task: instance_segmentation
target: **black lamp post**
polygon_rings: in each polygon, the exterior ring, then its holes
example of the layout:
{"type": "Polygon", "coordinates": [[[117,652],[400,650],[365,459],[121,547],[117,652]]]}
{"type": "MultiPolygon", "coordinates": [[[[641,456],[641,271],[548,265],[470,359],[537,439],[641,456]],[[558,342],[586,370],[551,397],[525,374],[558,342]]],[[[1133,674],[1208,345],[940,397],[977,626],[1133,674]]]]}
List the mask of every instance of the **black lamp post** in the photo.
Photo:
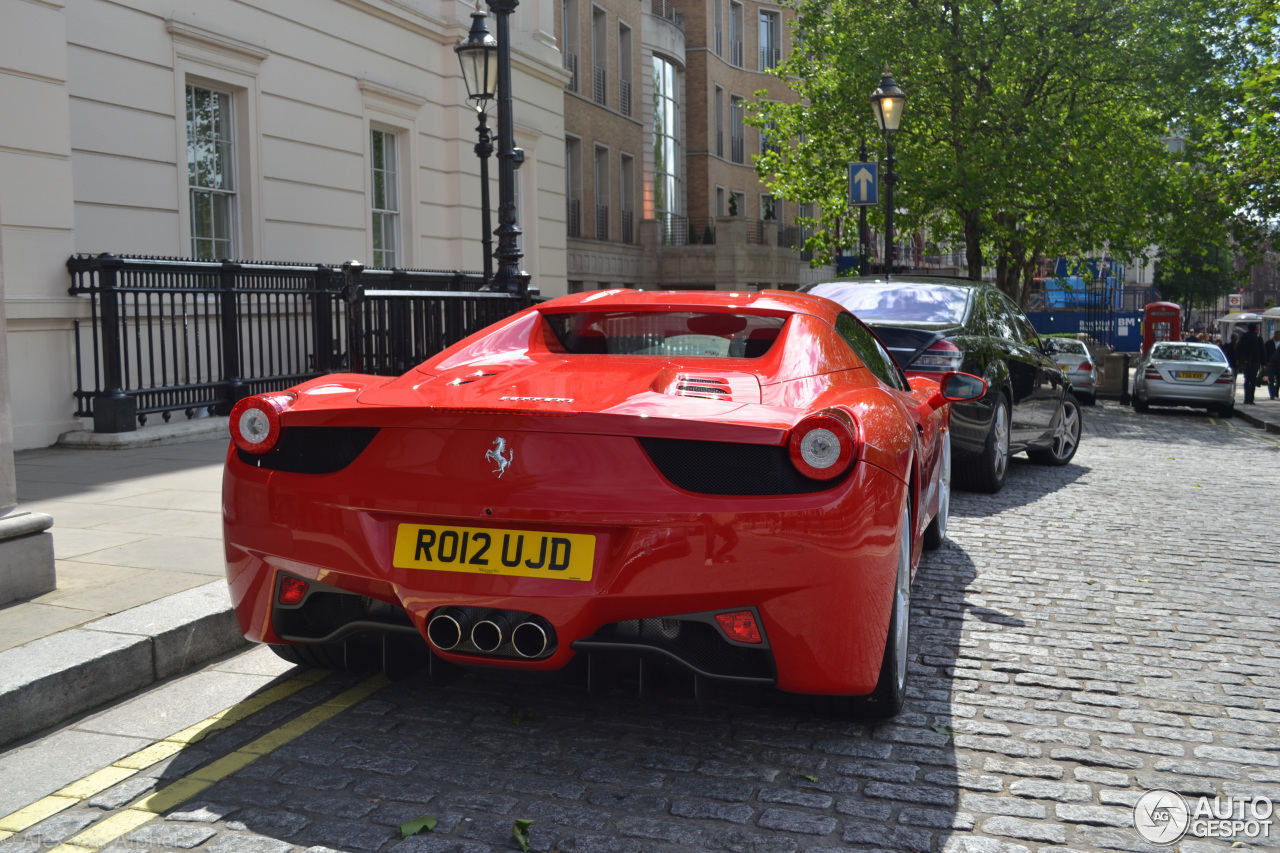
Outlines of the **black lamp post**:
{"type": "Polygon", "coordinates": [[[894,169],[895,163],[893,137],[899,128],[906,94],[896,85],[886,62],[879,86],[869,97],[880,129],[885,138],[887,151],[887,168],[884,178],[886,203],[885,224],[885,274],[892,274],[894,266],[894,235],[893,218],[894,208],[893,189],[897,179],[894,169]]]}
{"type": "Polygon", "coordinates": [[[530,276],[521,270],[519,262],[523,256],[516,240],[521,231],[517,223],[514,189],[516,168],[523,160],[523,151],[517,151],[514,146],[513,117],[513,104],[511,88],[511,50],[509,17],[518,6],[518,0],[489,0],[489,8],[495,13],[497,24],[498,125],[499,139],[499,217],[497,257],[499,264],[494,283],[496,289],[514,293],[526,293],[530,276]]]}
{"type": "MultiPolygon", "coordinates": [[[[870,239],[867,224],[867,206],[859,206],[859,229],[858,233],[859,247],[859,275],[864,276],[869,275],[870,247],[870,239]]],[[[860,157],[862,162],[867,162],[867,148],[865,134],[861,140],[860,157]]]]}
{"type": "Polygon", "coordinates": [[[487,14],[479,8],[471,13],[473,19],[470,31],[466,39],[455,47],[470,101],[474,101],[479,121],[477,129],[479,140],[473,149],[480,160],[482,223],[484,252],[483,273],[486,286],[493,280],[491,207],[489,192],[488,159],[494,150],[487,123],[487,105],[494,96],[497,85],[497,42],[489,32],[485,23],[487,14]]]}

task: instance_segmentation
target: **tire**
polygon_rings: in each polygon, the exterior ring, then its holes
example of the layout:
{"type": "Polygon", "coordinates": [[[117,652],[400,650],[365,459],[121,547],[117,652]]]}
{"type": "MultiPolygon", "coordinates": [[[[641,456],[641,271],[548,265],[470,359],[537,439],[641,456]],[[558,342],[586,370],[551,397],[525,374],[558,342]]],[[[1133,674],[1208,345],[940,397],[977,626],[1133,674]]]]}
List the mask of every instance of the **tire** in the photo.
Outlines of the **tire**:
{"type": "Polygon", "coordinates": [[[1068,392],[1064,396],[1049,447],[1028,449],[1028,456],[1035,463],[1044,465],[1063,466],[1069,463],[1074,456],[1078,448],[1083,426],[1083,416],[1079,405],[1074,396],[1068,392]]]}
{"type": "Polygon", "coordinates": [[[908,655],[912,543],[911,536],[911,515],[909,505],[903,511],[897,572],[894,594],[891,603],[891,617],[879,677],[874,691],[856,704],[857,715],[866,718],[886,719],[897,715],[904,705],[908,655]]]}
{"type": "Polygon", "coordinates": [[[1080,399],[1084,404],[1091,407],[1095,406],[1097,402],[1096,394],[1092,394],[1080,399]]]}
{"type": "Polygon", "coordinates": [[[935,550],[940,548],[945,538],[949,519],[949,511],[951,484],[951,435],[949,430],[944,434],[942,468],[940,477],[938,507],[937,513],[925,530],[923,536],[923,547],[928,550],[935,550]]]}
{"type": "Polygon", "coordinates": [[[1224,419],[1233,417],[1234,411],[1234,401],[1218,408],[1217,413],[1224,419]]]}
{"type": "Polygon", "coordinates": [[[271,650],[282,659],[294,664],[305,666],[344,671],[346,666],[343,644],[339,642],[326,644],[308,644],[270,645],[271,650]]]}
{"type": "Polygon", "coordinates": [[[1010,436],[1010,405],[1004,394],[1000,392],[982,453],[976,458],[964,461],[956,467],[960,483],[968,490],[993,494],[999,492],[1003,487],[1007,478],[1010,454],[1009,448],[1010,436]]]}
{"type": "Polygon", "coordinates": [[[1135,393],[1133,397],[1133,407],[1136,413],[1144,413],[1149,411],[1149,404],[1135,393]]]}

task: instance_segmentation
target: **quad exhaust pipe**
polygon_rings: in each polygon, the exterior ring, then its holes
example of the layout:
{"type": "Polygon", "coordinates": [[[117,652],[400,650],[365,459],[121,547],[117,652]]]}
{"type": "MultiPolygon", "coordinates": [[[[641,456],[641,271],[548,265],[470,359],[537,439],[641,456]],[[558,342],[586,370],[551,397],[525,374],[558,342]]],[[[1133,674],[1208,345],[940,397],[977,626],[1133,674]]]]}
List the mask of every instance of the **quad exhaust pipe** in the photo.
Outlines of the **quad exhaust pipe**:
{"type": "Polygon", "coordinates": [[[427,627],[428,638],[433,645],[442,650],[447,651],[456,647],[471,631],[470,618],[463,610],[455,608],[448,608],[441,611],[431,618],[427,627]]]}
{"type": "MultiPolygon", "coordinates": [[[[519,657],[529,659],[541,658],[553,644],[553,633],[540,617],[525,613],[477,610],[469,608],[447,607],[437,612],[428,622],[426,634],[431,644],[441,651],[455,650],[468,639],[475,652],[484,655],[494,655],[508,643],[519,657]],[[485,613],[485,618],[477,620],[473,617],[485,613]]],[[[472,651],[464,647],[461,651],[465,653],[472,651]]]]}
{"type": "Polygon", "coordinates": [[[526,621],[517,626],[513,631],[511,639],[516,652],[523,658],[535,658],[541,656],[546,650],[549,643],[549,638],[545,630],[538,624],[532,621],[526,621]]]}
{"type": "Polygon", "coordinates": [[[479,652],[490,654],[497,651],[508,637],[510,632],[510,622],[503,614],[495,613],[487,618],[477,622],[471,630],[470,636],[472,643],[479,652]]]}

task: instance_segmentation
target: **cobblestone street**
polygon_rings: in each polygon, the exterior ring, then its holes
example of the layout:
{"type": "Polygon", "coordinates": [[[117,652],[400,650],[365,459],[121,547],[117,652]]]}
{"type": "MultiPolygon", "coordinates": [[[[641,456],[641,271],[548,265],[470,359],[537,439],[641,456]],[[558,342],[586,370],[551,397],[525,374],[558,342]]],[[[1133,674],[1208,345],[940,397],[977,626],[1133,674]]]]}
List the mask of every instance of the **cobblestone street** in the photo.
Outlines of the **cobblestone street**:
{"type": "MultiPolygon", "coordinates": [[[[1106,401],[1085,410],[1086,433],[1073,464],[1053,469],[1014,459],[1008,485],[999,495],[956,494],[949,542],[924,557],[913,590],[909,698],[903,714],[875,726],[841,717],[838,706],[720,686],[700,707],[683,684],[672,683],[643,701],[622,690],[590,700],[578,684],[530,684],[476,674],[439,689],[417,677],[387,685],[351,675],[318,676],[277,700],[244,709],[243,718],[201,739],[150,731],[131,747],[163,758],[130,774],[123,758],[116,786],[67,804],[56,814],[0,843],[0,853],[36,853],[71,839],[64,852],[99,847],[117,853],[148,847],[228,853],[279,853],[315,847],[369,853],[485,853],[518,849],[511,825],[529,819],[531,850],[567,853],[626,853],[713,850],[768,853],[868,850],[992,853],[1055,850],[1222,850],[1233,841],[1186,838],[1169,848],[1143,842],[1133,825],[1133,804],[1146,789],[1167,788],[1189,798],[1280,796],[1280,554],[1275,543],[1280,492],[1280,439],[1186,409],[1139,415],[1106,401]],[[427,815],[437,820],[434,830],[400,841],[397,825],[427,815]]],[[[83,731],[111,732],[110,710],[66,727],[83,731]]],[[[18,764],[0,755],[0,789],[18,784],[18,764]]],[[[1280,826],[1268,838],[1238,838],[1253,848],[1280,848],[1280,826]]],[[[225,702],[200,711],[205,718],[228,707],[225,702]]]]}

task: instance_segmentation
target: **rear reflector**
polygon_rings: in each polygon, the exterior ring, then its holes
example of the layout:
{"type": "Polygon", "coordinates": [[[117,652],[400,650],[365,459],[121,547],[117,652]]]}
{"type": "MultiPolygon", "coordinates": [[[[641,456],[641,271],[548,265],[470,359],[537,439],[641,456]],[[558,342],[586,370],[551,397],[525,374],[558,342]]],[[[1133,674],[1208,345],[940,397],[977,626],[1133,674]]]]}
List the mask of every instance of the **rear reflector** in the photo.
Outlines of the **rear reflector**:
{"type": "Polygon", "coordinates": [[[281,580],[278,596],[278,604],[292,606],[301,604],[305,597],[309,586],[307,582],[300,579],[286,576],[281,580]]]}
{"type": "Polygon", "coordinates": [[[758,644],[762,642],[760,631],[753,612],[748,610],[716,614],[715,619],[728,638],[734,641],[743,643],[758,644]]]}

